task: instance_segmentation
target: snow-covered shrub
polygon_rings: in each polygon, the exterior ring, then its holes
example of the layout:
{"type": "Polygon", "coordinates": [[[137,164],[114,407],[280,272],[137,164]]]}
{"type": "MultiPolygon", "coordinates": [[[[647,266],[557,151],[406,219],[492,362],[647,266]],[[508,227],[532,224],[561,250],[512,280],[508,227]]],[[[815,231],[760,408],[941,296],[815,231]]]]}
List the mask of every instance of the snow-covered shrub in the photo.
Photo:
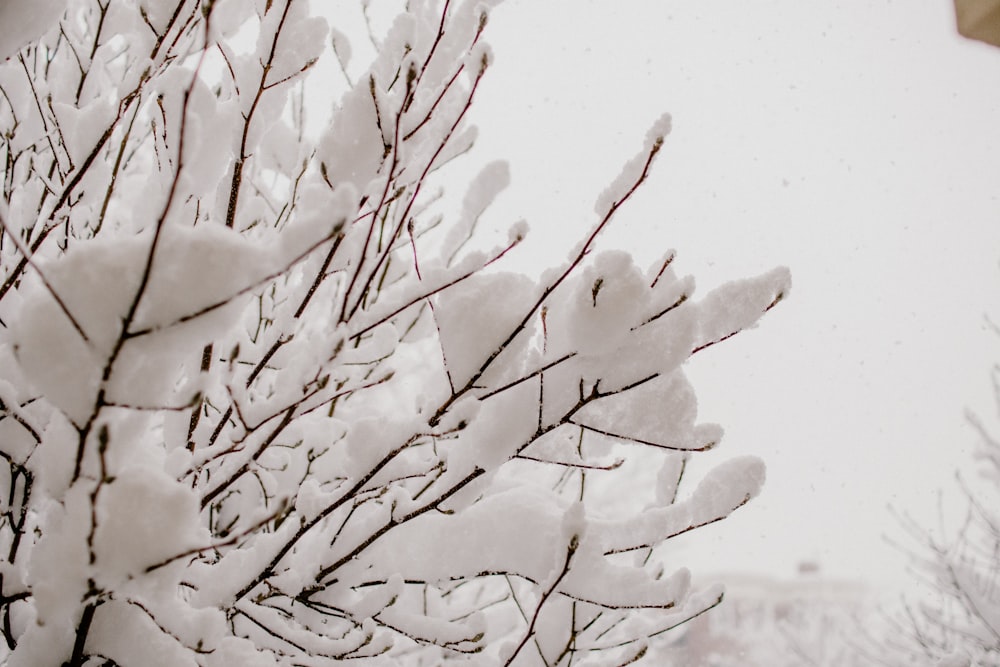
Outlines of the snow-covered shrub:
{"type": "Polygon", "coordinates": [[[304,0],[16,0],[3,5],[0,80],[2,174],[0,272],[0,430],[1,486],[0,661],[10,665],[327,665],[340,659],[388,665],[470,661],[484,665],[618,664],[642,655],[649,639],[718,603],[719,588],[691,591],[686,569],[665,571],[653,551],[672,537],[725,517],[759,493],[764,465],[747,456],[722,463],[689,489],[678,489],[689,456],[718,442],[719,428],[695,424],[696,399],[680,368],[688,357],[754,324],[788,289],[785,270],[729,285],[695,303],[692,281],[674,276],[671,254],[644,272],[622,252],[595,252],[596,238],[645,178],[670,127],[666,116],[655,124],[637,157],[599,200],[597,218],[567,262],[533,282],[499,262],[526,234],[521,224],[491,253],[469,245],[477,216],[505,184],[506,170],[493,164],[474,180],[458,216],[442,206],[435,187],[449,187],[447,166],[470,148],[475,133],[462,123],[492,56],[482,40],[489,3],[413,2],[375,42],[377,53],[363,75],[352,78],[320,132],[305,127],[303,90],[335,85],[310,74],[332,40],[342,65],[352,57],[347,36],[308,13],[304,0]],[[636,489],[623,462],[660,467],[656,489],[636,489]]]}

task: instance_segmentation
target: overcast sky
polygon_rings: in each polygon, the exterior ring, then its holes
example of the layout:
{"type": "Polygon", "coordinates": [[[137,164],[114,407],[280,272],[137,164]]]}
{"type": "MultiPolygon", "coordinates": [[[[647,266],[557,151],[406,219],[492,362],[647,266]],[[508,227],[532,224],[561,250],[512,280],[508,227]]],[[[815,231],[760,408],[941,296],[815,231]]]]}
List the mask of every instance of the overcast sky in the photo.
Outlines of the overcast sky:
{"type": "Polygon", "coordinates": [[[954,468],[966,461],[976,439],[962,417],[966,407],[991,415],[988,369],[1000,356],[1000,342],[982,326],[986,311],[1000,315],[1000,50],[958,38],[949,0],[910,2],[691,2],[571,0],[508,0],[492,14],[488,35],[496,61],[477,98],[474,119],[481,127],[480,155],[509,159],[514,183],[487,220],[498,228],[524,217],[531,223],[534,244],[521,261],[551,264],[594,222],[593,202],[638,147],[649,125],[663,110],[673,113],[674,130],[647,186],[622,215],[603,247],[625,247],[646,264],[668,247],[678,250],[677,270],[695,275],[701,290],[783,264],[793,271],[792,297],[766,317],[760,327],[699,355],[688,367],[699,394],[701,420],[721,423],[727,431],[717,458],[753,452],[768,462],[768,482],[761,497],[718,526],[692,533],[677,560],[692,567],[791,574],[800,559],[816,559],[830,575],[898,581],[905,557],[884,544],[882,534],[900,535],[885,509],[890,503],[932,523],[936,488],[950,485],[954,468]]]}

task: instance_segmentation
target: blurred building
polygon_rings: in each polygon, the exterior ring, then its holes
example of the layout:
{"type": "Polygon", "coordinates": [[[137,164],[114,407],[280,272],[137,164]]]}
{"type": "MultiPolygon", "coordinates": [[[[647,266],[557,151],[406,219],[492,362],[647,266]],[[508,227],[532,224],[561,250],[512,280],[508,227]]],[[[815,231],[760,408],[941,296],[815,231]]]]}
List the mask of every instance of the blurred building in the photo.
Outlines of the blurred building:
{"type": "Polygon", "coordinates": [[[858,622],[870,610],[873,597],[871,590],[861,583],[823,577],[815,563],[804,563],[797,577],[783,579],[741,574],[718,577],[726,584],[725,599],[720,606],[686,624],[683,634],[659,655],[662,664],[689,667],[852,667],[858,662],[853,637],[857,636],[858,622]]]}

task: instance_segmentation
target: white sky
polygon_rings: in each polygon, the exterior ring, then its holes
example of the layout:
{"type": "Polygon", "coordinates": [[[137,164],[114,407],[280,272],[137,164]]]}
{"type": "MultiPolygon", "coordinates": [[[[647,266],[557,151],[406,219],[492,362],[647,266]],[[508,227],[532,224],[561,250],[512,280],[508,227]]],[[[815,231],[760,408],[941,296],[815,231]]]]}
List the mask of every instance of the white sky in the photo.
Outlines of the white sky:
{"type": "Polygon", "coordinates": [[[791,574],[800,558],[818,559],[828,574],[899,582],[905,558],[882,541],[883,532],[899,535],[885,507],[890,503],[932,522],[936,487],[946,486],[976,441],[962,416],[968,406],[990,414],[988,367],[1000,357],[1000,344],[981,325],[987,309],[1000,316],[1000,50],[958,38],[949,0],[824,2],[719,0],[715,2],[575,0],[508,0],[492,13],[488,34],[496,60],[477,97],[472,119],[481,126],[480,154],[510,160],[514,183],[485,222],[504,229],[519,217],[529,219],[534,245],[521,259],[546,265],[563,260],[566,251],[594,221],[593,202],[621,165],[639,149],[648,126],[663,111],[672,112],[675,126],[648,185],[623,214],[603,246],[630,249],[644,264],[668,248],[678,249],[677,270],[695,275],[703,293],[713,285],[788,264],[794,277],[792,295],[756,329],[699,355],[688,367],[700,397],[702,420],[721,423],[728,433],[715,457],[756,453],[768,463],[769,479],[761,497],[721,524],[692,533],[676,563],[705,568],[791,574]]]}

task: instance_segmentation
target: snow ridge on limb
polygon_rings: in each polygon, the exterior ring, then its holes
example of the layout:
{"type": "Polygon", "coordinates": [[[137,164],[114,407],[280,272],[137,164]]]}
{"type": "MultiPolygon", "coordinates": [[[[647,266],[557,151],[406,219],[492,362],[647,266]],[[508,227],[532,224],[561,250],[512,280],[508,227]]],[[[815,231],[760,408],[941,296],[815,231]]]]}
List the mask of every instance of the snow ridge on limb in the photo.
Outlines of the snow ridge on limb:
{"type": "Polygon", "coordinates": [[[617,177],[601,194],[595,202],[595,212],[599,215],[604,215],[620,206],[646,178],[652,160],[659,151],[672,128],[672,117],[666,112],[655,121],[647,132],[642,150],[625,165],[617,177]]]}
{"type": "MultiPolygon", "coordinates": [[[[0,327],[0,477],[9,490],[0,506],[0,664],[328,665],[345,659],[368,665],[465,663],[481,665],[616,663],[652,658],[674,628],[720,603],[720,589],[692,590],[687,568],[665,569],[671,538],[728,516],[760,491],[764,465],[746,456],[721,464],[698,480],[685,479],[686,461],[720,442],[720,428],[697,423],[697,403],[681,365],[696,351],[750,325],[788,289],[780,274],[730,285],[695,303],[693,280],[674,275],[672,252],[643,272],[625,251],[598,251],[599,236],[647,177],[670,126],[668,115],[655,122],[642,148],[599,199],[597,219],[565,262],[537,282],[499,266],[528,231],[522,221],[496,239],[476,222],[510,180],[506,164],[493,162],[469,182],[456,217],[440,192],[454,185],[441,169],[468,151],[476,135],[465,119],[492,57],[484,38],[490,2],[412,2],[384,34],[343,35],[338,16],[312,16],[305,0],[115,3],[67,0],[65,19],[0,67],[0,131],[8,157],[1,168],[0,327]],[[307,122],[305,99],[321,86],[340,86],[329,120],[317,128],[307,122]],[[640,482],[635,469],[660,470],[655,482],[640,482]]],[[[359,3],[353,20],[372,26],[369,3],[359,3]]]]}
{"type": "Polygon", "coordinates": [[[697,352],[729,338],[746,329],[754,327],[761,316],[780,302],[789,293],[791,282],[790,272],[784,267],[780,267],[754,278],[729,282],[710,293],[699,304],[702,314],[698,343],[692,352],[697,352]]]}

